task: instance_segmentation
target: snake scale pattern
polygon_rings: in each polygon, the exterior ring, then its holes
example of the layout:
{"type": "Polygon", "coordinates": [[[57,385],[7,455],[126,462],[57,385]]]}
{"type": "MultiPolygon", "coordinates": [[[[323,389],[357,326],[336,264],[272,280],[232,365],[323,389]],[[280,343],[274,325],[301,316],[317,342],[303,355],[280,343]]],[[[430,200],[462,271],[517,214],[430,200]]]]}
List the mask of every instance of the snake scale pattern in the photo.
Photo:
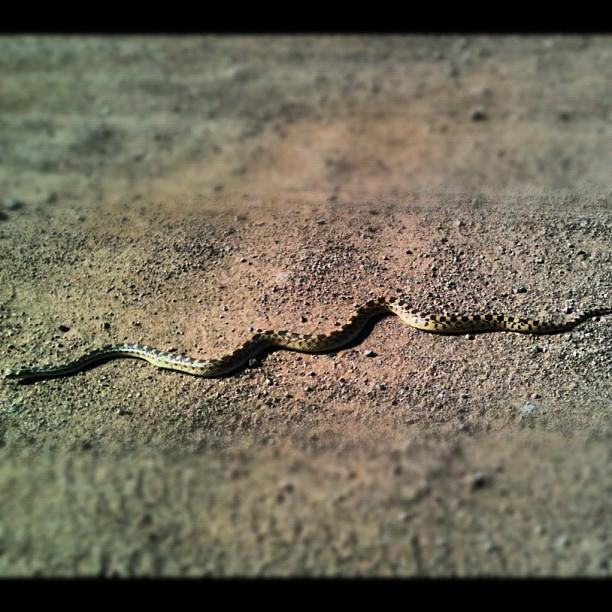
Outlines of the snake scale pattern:
{"type": "Polygon", "coordinates": [[[245,367],[255,355],[267,349],[278,348],[305,353],[323,353],[337,350],[353,342],[359,337],[367,323],[374,318],[394,314],[407,324],[417,329],[440,334],[455,334],[506,331],[529,334],[554,334],[568,331],[588,319],[612,313],[612,308],[601,308],[575,314],[561,322],[546,322],[498,314],[461,314],[443,315],[420,312],[398,297],[381,297],[369,301],[357,309],[347,323],[329,334],[311,335],[280,331],[265,331],[256,333],[245,343],[232,352],[218,359],[197,359],[162,351],[139,344],[115,344],[96,349],[71,362],[61,365],[48,365],[4,372],[5,379],[23,382],[70,375],[105,361],[121,357],[142,359],[158,367],[182,372],[196,376],[211,378],[226,376],[245,367]]]}

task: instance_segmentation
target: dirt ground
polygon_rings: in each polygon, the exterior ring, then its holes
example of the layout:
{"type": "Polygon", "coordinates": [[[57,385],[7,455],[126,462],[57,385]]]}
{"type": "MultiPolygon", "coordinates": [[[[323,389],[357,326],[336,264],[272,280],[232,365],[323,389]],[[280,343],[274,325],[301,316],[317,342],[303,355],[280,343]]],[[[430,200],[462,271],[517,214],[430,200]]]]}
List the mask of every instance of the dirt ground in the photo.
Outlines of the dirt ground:
{"type": "MultiPolygon", "coordinates": [[[[128,340],[198,356],[221,356],[246,340],[257,327],[325,334],[344,322],[356,306],[377,295],[401,295],[423,310],[504,313],[558,319],[577,309],[612,306],[612,38],[606,37],[365,36],[1,37],[0,41],[0,369],[67,360],[95,346],[128,340]]],[[[610,576],[612,568],[612,317],[606,315],[559,336],[533,336],[505,333],[450,337],[419,332],[393,317],[381,320],[357,346],[322,356],[275,351],[236,375],[221,379],[195,378],[135,360],[115,360],[76,375],[24,385],[0,383],[0,574],[4,576],[142,575],[157,576],[610,576]]]]}

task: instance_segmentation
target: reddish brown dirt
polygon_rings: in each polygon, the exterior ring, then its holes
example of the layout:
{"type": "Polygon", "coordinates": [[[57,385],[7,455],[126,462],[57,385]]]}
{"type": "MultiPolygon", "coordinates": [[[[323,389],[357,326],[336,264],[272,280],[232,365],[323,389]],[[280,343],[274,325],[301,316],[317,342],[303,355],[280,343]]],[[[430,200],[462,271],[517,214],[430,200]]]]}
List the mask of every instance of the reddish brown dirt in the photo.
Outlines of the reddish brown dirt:
{"type": "MultiPolygon", "coordinates": [[[[0,365],[4,368],[64,360],[102,343],[130,341],[202,356],[222,355],[248,338],[256,327],[326,333],[349,317],[354,307],[375,295],[403,295],[421,309],[563,317],[565,311],[612,305],[610,71],[612,44],[608,37],[310,37],[67,38],[10,37],[0,40],[0,196],[8,199],[0,217],[0,365]]],[[[239,374],[222,380],[198,379],[131,360],[116,360],[77,375],[23,386],[0,384],[0,575],[610,575],[612,317],[603,317],[557,337],[504,334],[448,337],[419,332],[390,317],[378,323],[360,345],[327,356],[274,352],[239,374]]]]}

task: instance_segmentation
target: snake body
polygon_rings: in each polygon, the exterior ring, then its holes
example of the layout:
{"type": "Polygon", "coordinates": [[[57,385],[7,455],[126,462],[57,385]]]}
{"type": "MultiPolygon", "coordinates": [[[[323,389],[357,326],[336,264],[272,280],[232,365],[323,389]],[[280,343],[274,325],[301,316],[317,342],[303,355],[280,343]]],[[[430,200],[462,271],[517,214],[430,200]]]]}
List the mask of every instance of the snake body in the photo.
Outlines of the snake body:
{"type": "Polygon", "coordinates": [[[70,375],[102,362],[121,357],[142,359],[158,367],[182,372],[196,376],[211,378],[222,377],[244,368],[255,355],[267,349],[278,348],[305,353],[321,353],[334,351],[353,342],[359,337],[367,323],[374,318],[393,314],[413,328],[440,334],[453,334],[507,331],[529,334],[552,334],[565,332],[591,318],[612,313],[612,308],[595,309],[576,314],[562,322],[545,322],[499,314],[458,314],[444,315],[421,312],[398,297],[381,297],[369,301],[357,309],[349,320],[338,329],[328,334],[311,335],[280,331],[259,331],[234,351],[218,359],[194,359],[188,356],[161,351],[145,345],[124,343],[109,345],[89,352],[77,359],[62,365],[47,365],[17,370],[5,370],[4,378],[25,382],[40,379],[70,375]]]}

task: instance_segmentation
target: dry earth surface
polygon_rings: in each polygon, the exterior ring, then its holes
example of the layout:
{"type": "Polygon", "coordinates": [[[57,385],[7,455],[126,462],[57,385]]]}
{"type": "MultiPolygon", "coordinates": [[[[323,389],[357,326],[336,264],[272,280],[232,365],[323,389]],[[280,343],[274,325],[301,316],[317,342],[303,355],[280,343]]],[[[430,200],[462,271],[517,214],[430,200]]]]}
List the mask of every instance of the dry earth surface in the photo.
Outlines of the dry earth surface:
{"type": "MultiPolygon", "coordinates": [[[[422,310],[500,312],[544,319],[612,303],[612,96],[612,39],[608,37],[349,37],[15,37],[0,38],[0,365],[4,368],[67,360],[95,346],[128,340],[200,356],[220,356],[246,340],[257,327],[323,333],[345,322],[355,306],[377,295],[402,295],[422,310]]],[[[359,345],[324,356],[275,351],[235,376],[213,380],[195,378],[132,360],[115,360],[76,375],[24,385],[0,383],[0,575],[439,576],[607,575],[612,571],[612,317],[607,315],[559,336],[530,336],[506,333],[451,337],[422,333],[390,317],[376,324],[359,345]]]]}

